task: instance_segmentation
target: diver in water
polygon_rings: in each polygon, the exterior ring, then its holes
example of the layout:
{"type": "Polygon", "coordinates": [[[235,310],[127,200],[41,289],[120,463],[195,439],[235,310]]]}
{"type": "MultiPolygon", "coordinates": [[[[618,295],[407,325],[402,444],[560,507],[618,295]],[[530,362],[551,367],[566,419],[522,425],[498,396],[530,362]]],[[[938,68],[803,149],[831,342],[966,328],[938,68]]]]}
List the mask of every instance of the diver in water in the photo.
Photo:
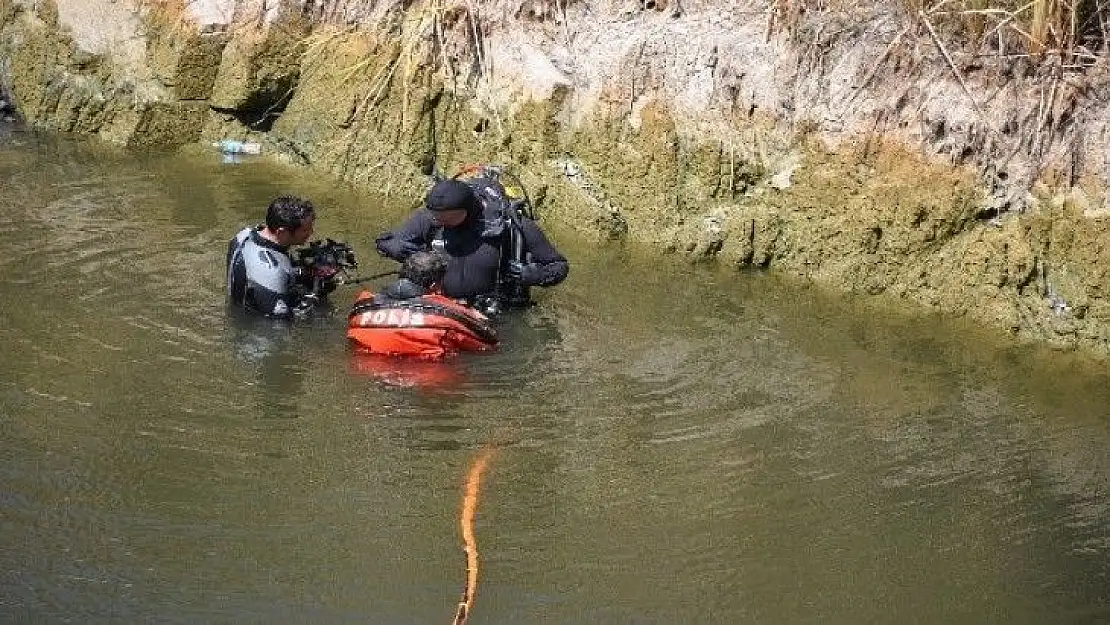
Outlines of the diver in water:
{"type": "Polygon", "coordinates": [[[360,294],[349,315],[348,338],[358,352],[372,354],[436,359],[462,351],[481,351],[496,347],[498,340],[496,332],[482,313],[442,294],[440,286],[448,270],[448,260],[443,254],[419,251],[405,258],[399,273],[399,279],[376,294],[365,292],[360,294]]]}
{"type": "Polygon", "coordinates": [[[549,241],[541,229],[529,215],[521,214],[497,180],[481,177],[469,182],[453,178],[439,181],[429,190],[424,207],[411,216],[401,227],[378,237],[374,244],[381,255],[400,261],[419,251],[432,249],[448,255],[447,271],[442,283],[442,291],[446,296],[462,299],[490,314],[495,314],[505,307],[521,307],[531,304],[527,289],[533,286],[549,287],[561,283],[569,273],[569,262],[549,241]]]}
{"type": "MultiPolygon", "coordinates": [[[[291,246],[304,244],[312,235],[315,221],[315,209],[310,201],[294,196],[283,195],[276,198],[269,204],[264,225],[244,228],[229,242],[226,260],[228,301],[231,306],[268,317],[289,318],[306,314],[319,302],[319,294],[307,287],[313,280],[330,278],[304,271],[295,264],[289,252],[291,246]]],[[[334,267],[322,267],[321,271],[335,271],[334,267]]]]}

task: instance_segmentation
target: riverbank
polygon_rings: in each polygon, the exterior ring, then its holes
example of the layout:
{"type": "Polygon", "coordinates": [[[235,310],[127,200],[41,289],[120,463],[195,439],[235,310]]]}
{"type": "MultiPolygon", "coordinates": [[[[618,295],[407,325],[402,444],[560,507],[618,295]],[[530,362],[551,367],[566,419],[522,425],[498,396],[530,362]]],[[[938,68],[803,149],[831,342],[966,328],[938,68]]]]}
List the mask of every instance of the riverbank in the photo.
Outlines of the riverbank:
{"type": "Polygon", "coordinates": [[[1109,176],[1104,61],[1075,42],[1054,57],[1042,49],[1035,60],[994,22],[983,21],[982,33],[998,32],[993,51],[969,53],[969,37],[951,11],[862,2],[833,11],[798,2],[720,4],[696,0],[420,2],[276,3],[212,0],[202,3],[149,2],[140,7],[106,1],[0,2],[2,68],[21,114],[36,127],[97,135],[126,145],[175,147],[229,137],[256,140],[278,158],[417,203],[432,164],[448,171],[475,160],[512,163],[535,194],[542,214],[601,242],[635,241],[695,260],[784,272],[847,292],[900,298],[1049,344],[1110,353],[1110,285],[1105,187],[1109,176]]]}

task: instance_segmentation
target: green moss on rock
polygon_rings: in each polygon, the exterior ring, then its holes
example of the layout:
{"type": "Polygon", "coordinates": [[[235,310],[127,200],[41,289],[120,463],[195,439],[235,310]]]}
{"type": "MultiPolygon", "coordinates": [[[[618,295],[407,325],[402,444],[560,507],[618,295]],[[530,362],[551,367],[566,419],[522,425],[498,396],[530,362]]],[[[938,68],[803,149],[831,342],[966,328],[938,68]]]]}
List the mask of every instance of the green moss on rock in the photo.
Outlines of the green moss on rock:
{"type": "Polygon", "coordinates": [[[171,89],[176,98],[183,100],[204,100],[210,97],[219,71],[224,49],[228,40],[227,33],[203,33],[158,21],[154,16],[149,16],[145,21],[148,36],[147,59],[156,78],[171,89]]]}
{"type": "Polygon", "coordinates": [[[222,48],[221,61],[211,87],[210,104],[217,108],[247,112],[262,111],[280,104],[290,96],[296,88],[300,72],[301,58],[305,51],[310,26],[299,18],[278,22],[265,31],[248,30],[229,40],[222,48]]]}

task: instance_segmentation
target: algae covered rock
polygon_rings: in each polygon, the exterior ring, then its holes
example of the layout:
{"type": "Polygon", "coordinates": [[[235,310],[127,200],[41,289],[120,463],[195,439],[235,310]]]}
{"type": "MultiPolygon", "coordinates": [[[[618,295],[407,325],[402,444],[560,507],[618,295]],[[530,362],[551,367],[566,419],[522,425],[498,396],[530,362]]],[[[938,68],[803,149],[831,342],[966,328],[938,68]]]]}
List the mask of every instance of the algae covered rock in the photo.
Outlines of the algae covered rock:
{"type": "Polygon", "coordinates": [[[308,24],[294,20],[276,24],[265,30],[249,30],[233,38],[223,46],[219,65],[211,89],[209,103],[212,107],[253,116],[259,124],[266,122],[269,115],[275,112],[291,98],[297,87],[300,71],[301,58],[305,50],[308,24]]]}
{"type": "Polygon", "coordinates": [[[211,96],[221,64],[223,51],[228,39],[226,32],[173,32],[155,31],[148,45],[148,56],[153,72],[159,81],[171,89],[175,97],[181,100],[206,100],[211,96]]]}

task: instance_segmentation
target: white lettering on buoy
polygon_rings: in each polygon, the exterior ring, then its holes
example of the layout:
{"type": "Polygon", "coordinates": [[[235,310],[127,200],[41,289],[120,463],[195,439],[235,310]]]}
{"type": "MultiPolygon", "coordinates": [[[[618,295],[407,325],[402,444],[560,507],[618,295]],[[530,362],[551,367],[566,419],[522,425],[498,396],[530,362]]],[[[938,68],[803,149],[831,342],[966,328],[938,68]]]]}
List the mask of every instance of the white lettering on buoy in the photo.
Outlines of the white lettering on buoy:
{"type": "Polygon", "coordinates": [[[372,312],[361,313],[357,320],[357,324],[363,327],[379,326],[400,327],[420,327],[425,325],[426,317],[424,313],[412,311],[408,309],[380,309],[372,312]]]}

